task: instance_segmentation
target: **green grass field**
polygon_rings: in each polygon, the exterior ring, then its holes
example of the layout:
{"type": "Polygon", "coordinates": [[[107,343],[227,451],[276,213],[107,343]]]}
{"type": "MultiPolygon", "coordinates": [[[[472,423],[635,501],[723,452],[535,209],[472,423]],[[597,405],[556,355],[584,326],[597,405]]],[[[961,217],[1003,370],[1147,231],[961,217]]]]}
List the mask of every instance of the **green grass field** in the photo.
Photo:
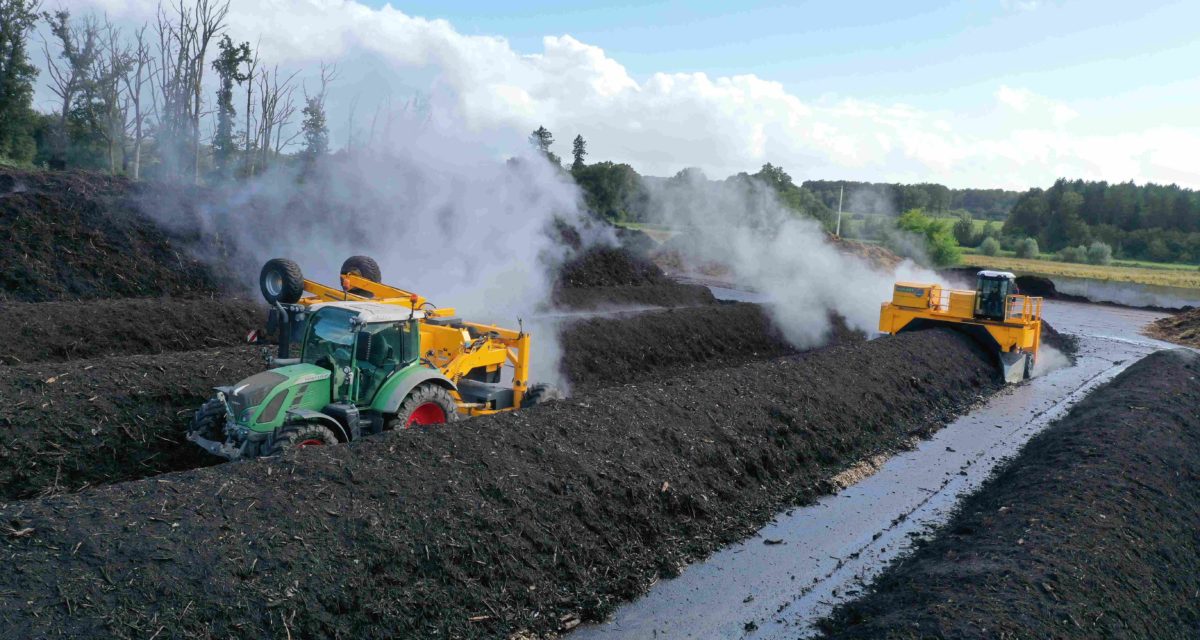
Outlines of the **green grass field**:
{"type": "Polygon", "coordinates": [[[1193,266],[1187,265],[1152,263],[1140,263],[1147,266],[1135,266],[1131,264],[1117,263],[1106,265],[1075,264],[1043,259],[1022,259],[1007,255],[988,256],[964,252],[962,263],[966,266],[1014,271],[1018,273],[1051,277],[1055,276],[1135,283],[1158,286],[1200,289],[1200,271],[1193,266]]]}

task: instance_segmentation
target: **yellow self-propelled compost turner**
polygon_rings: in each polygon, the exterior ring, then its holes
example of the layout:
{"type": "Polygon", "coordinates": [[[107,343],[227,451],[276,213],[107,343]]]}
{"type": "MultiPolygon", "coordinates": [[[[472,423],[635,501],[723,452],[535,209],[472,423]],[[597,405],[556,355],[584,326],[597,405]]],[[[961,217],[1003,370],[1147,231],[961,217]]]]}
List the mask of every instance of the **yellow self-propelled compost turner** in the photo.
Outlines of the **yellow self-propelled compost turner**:
{"type": "Polygon", "coordinates": [[[901,282],[895,284],[892,301],[882,304],[879,327],[880,332],[891,334],[938,325],[949,325],[970,334],[984,344],[994,347],[1007,382],[1018,382],[1031,376],[1040,346],[1042,298],[1019,294],[1013,273],[986,270],[978,272],[976,290],[948,290],[937,284],[901,282]]]}

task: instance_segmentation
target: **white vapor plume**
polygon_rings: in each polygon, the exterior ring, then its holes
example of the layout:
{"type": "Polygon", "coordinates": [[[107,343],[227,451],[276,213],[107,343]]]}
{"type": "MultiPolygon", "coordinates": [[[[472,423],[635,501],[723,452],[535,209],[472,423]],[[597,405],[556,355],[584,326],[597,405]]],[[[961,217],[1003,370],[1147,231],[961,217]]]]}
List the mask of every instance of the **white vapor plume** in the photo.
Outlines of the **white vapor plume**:
{"type": "MultiPolygon", "coordinates": [[[[350,255],[369,255],[380,263],[384,282],[418,293],[441,307],[454,307],[465,320],[515,328],[548,301],[566,247],[551,234],[555,219],[575,224],[581,216],[578,191],[558,169],[536,154],[505,162],[475,142],[446,135],[440,126],[426,122],[397,128],[394,140],[376,140],[373,149],[324,158],[311,169],[282,168],[204,195],[198,212],[204,230],[234,245],[237,269],[256,298],[258,269],[269,258],[286,257],[299,263],[307,278],[337,286],[339,265],[350,255]]],[[[534,335],[534,382],[559,382],[556,332],[541,331],[534,335]]]]}
{"type": "Polygon", "coordinates": [[[670,226],[688,229],[671,244],[681,249],[684,261],[694,265],[713,263],[726,266],[737,283],[758,289],[769,298],[774,319],[789,341],[802,348],[817,346],[827,341],[831,327],[830,313],[843,317],[849,327],[872,335],[877,332],[880,304],[889,299],[896,279],[941,282],[939,276],[906,260],[894,273],[887,273],[854,256],[842,253],[827,240],[827,235],[815,220],[800,217],[779,202],[773,189],[755,180],[708,181],[698,172],[686,172],[678,179],[650,185],[651,207],[670,226]]]}

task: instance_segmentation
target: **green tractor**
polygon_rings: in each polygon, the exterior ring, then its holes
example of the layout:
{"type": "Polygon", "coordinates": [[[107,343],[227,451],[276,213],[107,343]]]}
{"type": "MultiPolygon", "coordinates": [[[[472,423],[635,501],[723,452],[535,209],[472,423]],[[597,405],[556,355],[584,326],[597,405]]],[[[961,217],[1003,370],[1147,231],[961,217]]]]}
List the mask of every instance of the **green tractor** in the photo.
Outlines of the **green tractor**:
{"type": "Polygon", "coordinates": [[[260,287],[272,310],[270,323],[279,335],[277,367],[222,388],[196,412],[187,438],[208,452],[230,460],[276,455],[290,449],[347,442],[382,431],[451,422],[461,417],[508,411],[563,397],[553,386],[528,384],[530,334],[460,320],[451,309],[438,309],[416,294],[379,283],[379,269],[373,260],[357,255],[343,265],[340,289],[305,280],[297,263],[282,259],[269,260],[260,274],[260,287]],[[289,358],[290,343],[299,342],[299,358],[289,358]],[[502,382],[502,368],[512,367],[511,379],[502,382]]]}

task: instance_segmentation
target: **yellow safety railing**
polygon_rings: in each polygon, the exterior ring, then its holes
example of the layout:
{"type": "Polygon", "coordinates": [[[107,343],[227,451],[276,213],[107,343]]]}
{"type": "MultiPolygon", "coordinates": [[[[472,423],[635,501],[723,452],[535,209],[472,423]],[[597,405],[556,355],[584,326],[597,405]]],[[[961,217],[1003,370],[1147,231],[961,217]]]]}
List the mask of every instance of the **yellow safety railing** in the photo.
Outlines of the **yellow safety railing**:
{"type": "Polygon", "coordinates": [[[1042,308],[1043,298],[1023,295],[1011,295],[1007,297],[1006,312],[1006,321],[1012,319],[1028,322],[1040,320],[1042,312],[1042,308]]]}

